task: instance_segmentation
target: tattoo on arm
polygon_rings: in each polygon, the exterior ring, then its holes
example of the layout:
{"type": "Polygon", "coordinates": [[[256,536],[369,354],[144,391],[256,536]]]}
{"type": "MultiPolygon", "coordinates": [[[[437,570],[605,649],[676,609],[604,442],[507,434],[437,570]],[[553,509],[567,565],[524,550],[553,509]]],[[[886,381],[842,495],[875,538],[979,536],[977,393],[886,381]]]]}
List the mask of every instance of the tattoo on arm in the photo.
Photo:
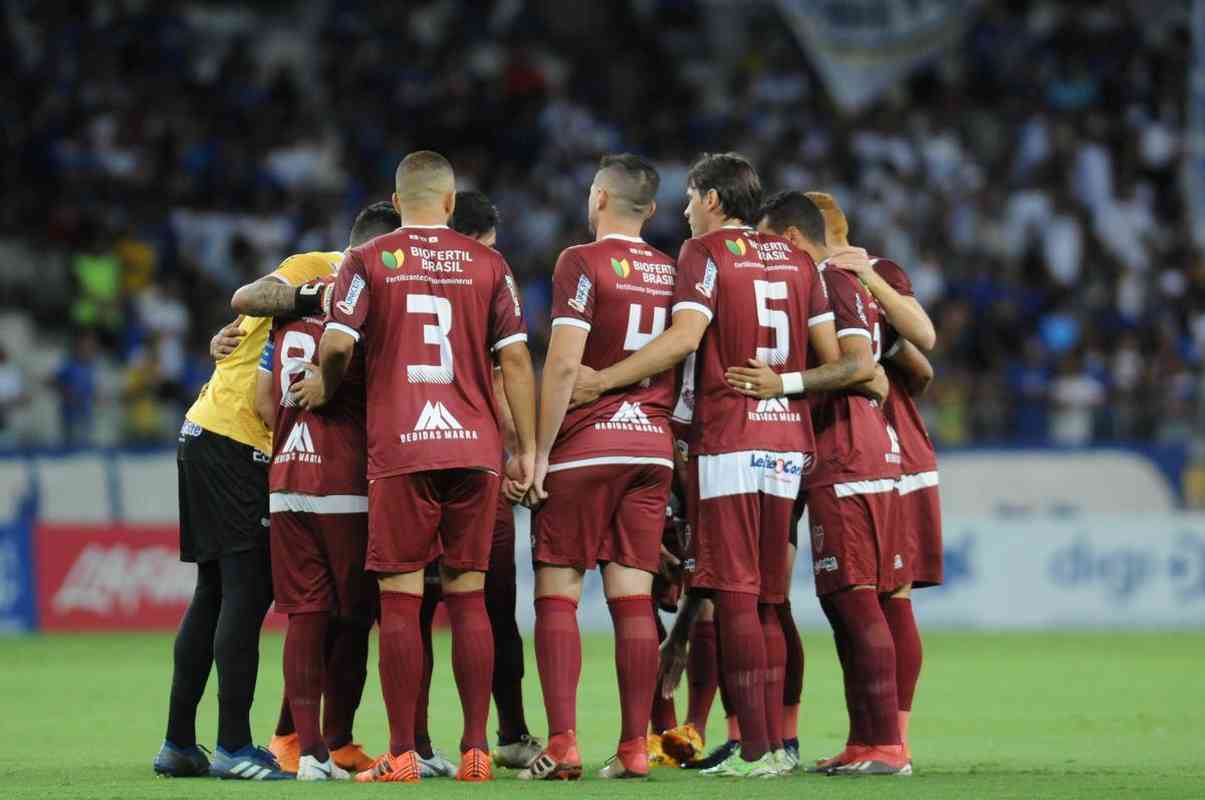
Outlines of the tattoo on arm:
{"type": "Polygon", "coordinates": [[[288,284],[271,277],[264,277],[239,289],[236,293],[231,306],[240,313],[260,317],[270,317],[290,314],[294,309],[296,288],[288,284]]]}

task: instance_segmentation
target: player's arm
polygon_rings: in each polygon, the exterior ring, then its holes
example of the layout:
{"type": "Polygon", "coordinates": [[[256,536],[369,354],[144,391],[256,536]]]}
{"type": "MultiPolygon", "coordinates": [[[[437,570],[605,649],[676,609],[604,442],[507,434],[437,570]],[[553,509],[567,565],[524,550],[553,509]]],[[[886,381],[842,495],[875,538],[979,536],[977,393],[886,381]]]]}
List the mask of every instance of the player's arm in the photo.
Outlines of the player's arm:
{"type": "Polygon", "coordinates": [[[255,389],[254,406],[256,413],[268,428],[273,428],[277,406],[272,395],[272,373],[258,369],[255,389]]]}
{"type": "Polygon", "coordinates": [[[909,341],[901,338],[888,354],[886,358],[897,368],[904,378],[908,393],[913,396],[919,396],[925,394],[935,375],[932,365],[926,356],[909,341]]]}
{"type": "Polygon", "coordinates": [[[313,277],[312,267],[307,267],[303,256],[296,256],[285,260],[274,272],[236,290],[231,299],[231,307],[237,313],[256,317],[295,316],[315,315],[323,311],[328,284],[306,283],[307,278],[313,277]]]}
{"type": "Polygon", "coordinates": [[[498,360],[501,368],[506,402],[509,406],[513,417],[516,441],[512,459],[514,472],[510,473],[511,465],[508,465],[507,497],[517,501],[530,489],[533,481],[536,444],[535,399],[535,378],[530,353],[525,341],[514,341],[497,351],[498,360]]]}
{"type": "Polygon", "coordinates": [[[536,476],[533,488],[533,501],[541,502],[548,496],[543,488],[543,478],[546,474],[549,456],[567,412],[589,333],[587,329],[574,325],[563,324],[553,326],[543,370],[540,398],[540,405],[536,449],[536,476]]]}
{"type": "Polygon", "coordinates": [[[584,366],[578,370],[577,381],[573,390],[572,405],[576,407],[592,402],[604,393],[633,384],[672,368],[697,349],[711,320],[708,315],[689,307],[673,313],[671,326],[639,350],[616,364],[596,372],[584,366]]]}
{"type": "Polygon", "coordinates": [[[930,351],[936,346],[936,335],[934,326],[927,313],[916,298],[902,294],[877,272],[865,251],[860,248],[850,248],[830,257],[829,264],[856,274],[864,285],[875,297],[890,322],[900,335],[925,351],[930,351]]]}
{"type": "Polygon", "coordinates": [[[809,338],[821,360],[828,362],[803,372],[777,374],[766,364],[756,359],[749,359],[746,367],[732,367],[726,370],[726,378],[730,386],[745,395],[762,399],[813,392],[848,389],[873,380],[875,376],[875,365],[869,337],[857,336],[837,337],[834,322],[829,320],[810,327],[809,338]]]}
{"type": "Polygon", "coordinates": [[[511,453],[515,452],[518,446],[513,417],[505,390],[505,385],[502,371],[500,367],[495,366],[493,370],[493,380],[494,392],[498,407],[500,419],[500,431],[502,435],[504,448],[511,453]]]}

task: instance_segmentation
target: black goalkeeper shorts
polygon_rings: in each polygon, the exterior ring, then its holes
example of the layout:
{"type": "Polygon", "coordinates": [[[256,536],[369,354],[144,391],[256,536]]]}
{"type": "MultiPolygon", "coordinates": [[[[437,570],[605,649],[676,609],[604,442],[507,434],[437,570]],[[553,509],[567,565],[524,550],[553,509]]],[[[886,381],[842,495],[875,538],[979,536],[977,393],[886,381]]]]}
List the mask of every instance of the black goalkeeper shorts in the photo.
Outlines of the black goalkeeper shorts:
{"type": "Polygon", "coordinates": [[[202,563],[238,553],[269,546],[268,474],[270,457],[253,447],[203,429],[194,423],[186,421],[179,434],[177,455],[179,496],[180,552],[181,561],[202,563]]]}

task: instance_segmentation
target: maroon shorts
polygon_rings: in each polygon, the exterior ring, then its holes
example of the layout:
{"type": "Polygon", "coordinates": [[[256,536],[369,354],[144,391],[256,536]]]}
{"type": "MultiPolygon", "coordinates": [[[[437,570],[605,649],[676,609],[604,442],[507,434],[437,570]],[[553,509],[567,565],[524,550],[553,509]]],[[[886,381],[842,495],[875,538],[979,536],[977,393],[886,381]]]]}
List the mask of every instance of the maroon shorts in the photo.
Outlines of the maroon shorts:
{"type": "Polygon", "coordinates": [[[662,464],[633,464],[627,463],[577,467],[549,472],[544,483],[548,498],[535,516],[534,561],[548,565],[569,566],[584,570],[593,569],[598,562],[612,562],[653,573],[659,571],[660,547],[673,470],[662,464]]]}
{"type": "Polygon", "coordinates": [[[422,570],[435,559],[442,557],[444,565],[457,570],[487,571],[500,482],[498,475],[480,470],[448,469],[393,476],[372,480],[369,485],[369,527],[367,568],[378,574],[402,574],[422,570]]]}
{"type": "Polygon", "coordinates": [[[327,611],[343,616],[370,620],[376,617],[378,592],[375,577],[364,570],[368,531],[367,513],[312,513],[293,511],[280,511],[271,513],[270,542],[273,586],[276,609],[285,614],[309,613],[327,611]]]}
{"type": "Polygon", "coordinates": [[[911,578],[905,558],[906,539],[901,532],[898,497],[894,490],[895,480],[888,478],[813,488],[808,490],[808,509],[814,574],[817,594],[822,596],[856,585],[873,585],[881,592],[891,591],[909,582],[911,578]]]}
{"type": "Polygon", "coordinates": [[[688,473],[688,507],[690,538],[694,553],[694,569],[689,578],[690,587],[745,593],[758,595],[761,602],[780,603],[786,599],[790,581],[787,559],[787,549],[793,509],[798,494],[800,472],[795,466],[802,462],[801,454],[779,454],[782,458],[767,458],[760,450],[691,458],[688,473]]]}
{"type": "Polygon", "coordinates": [[[901,528],[906,538],[905,559],[911,568],[913,588],[920,588],[940,585],[943,581],[943,552],[941,514],[937,471],[902,476],[898,488],[901,522],[901,528]]]}

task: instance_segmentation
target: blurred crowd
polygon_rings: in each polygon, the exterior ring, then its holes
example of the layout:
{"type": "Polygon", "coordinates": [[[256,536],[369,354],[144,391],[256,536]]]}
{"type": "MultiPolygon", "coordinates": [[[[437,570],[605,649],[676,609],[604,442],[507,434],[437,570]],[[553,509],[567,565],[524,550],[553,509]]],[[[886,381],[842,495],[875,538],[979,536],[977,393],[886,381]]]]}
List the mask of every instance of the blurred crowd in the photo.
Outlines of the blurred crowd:
{"type": "Polygon", "coordinates": [[[1205,260],[1192,244],[1181,186],[1190,44],[1185,10],[1137,15],[1129,3],[986,2],[960,45],[855,115],[838,111],[774,4],[728,4],[698,0],[423,2],[267,2],[243,7],[201,2],[12,2],[0,14],[0,65],[10,78],[3,106],[0,218],[0,444],[167,442],[209,370],[208,339],[230,317],[229,294],[296,251],[343,248],[351,217],[363,204],[389,196],[394,166],[408,150],[429,146],[450,156],[463,186],[486,190],[502,211],[498,245],[521,279],[536,351],[546,334],[550,271],[560,248],[586,240],[585,195],[599,154],[627,149],[652,156],[664,182],[648,238],[673,254],[688,231],[681,216],[685,168],[701,150],[735,149],[755,159],[769,188],[825,189],[839,197],[851,220],[851,241],[904,264],[938,327],[937,380],[923,407],[942,446],[997,442],[1080,444],[1107,441],[1179,441],[1203,427],[1202,355],[1205,351],[1205,260]]]}

